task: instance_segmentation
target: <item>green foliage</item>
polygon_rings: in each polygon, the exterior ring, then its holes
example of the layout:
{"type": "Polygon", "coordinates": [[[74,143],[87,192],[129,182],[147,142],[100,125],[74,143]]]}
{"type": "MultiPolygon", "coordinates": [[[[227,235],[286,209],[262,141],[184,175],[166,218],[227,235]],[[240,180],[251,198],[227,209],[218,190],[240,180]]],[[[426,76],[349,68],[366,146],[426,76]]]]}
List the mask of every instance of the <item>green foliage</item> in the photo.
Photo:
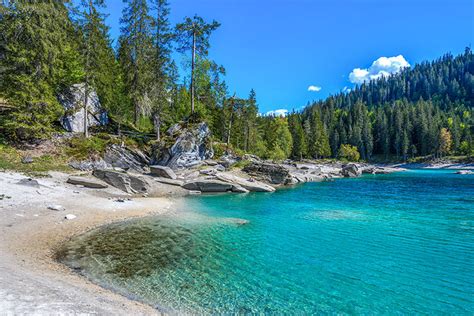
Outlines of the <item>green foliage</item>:
{"type": "Polygon", "coordinates": [[[68,156],[74,159],[80,160],[87,159],[91,157],[96,157],[104,154],[107,146],[113,143],[118,143],[118,140],[115,140],[109,137],[100,136],[100,135],[87,138],[81,137],[75,137],[70,140],[67,149],[66,147],[66,152],[68,156]]]}
{"type": "Polygon", "coordinates": [[[354,162],[356,162],[360,160],[360,154],[358,151],[357,147],[347,144],[342,144],[339,150],[338,155],[339,158],[342,159],[354,162]]]}
{"type": "Polygon", "coordinates": [[[53,170],[56,171],[68,172],[72,170],[67,164],[67,157],[62,152],[51,154],[42,155],[37,157],[33,157],[33,163],[22,163],[22,159],[26,154],[15,148],[4,143],[0,143],[0,170],[12,170],[37,176],[38,174],[53,170]]]}

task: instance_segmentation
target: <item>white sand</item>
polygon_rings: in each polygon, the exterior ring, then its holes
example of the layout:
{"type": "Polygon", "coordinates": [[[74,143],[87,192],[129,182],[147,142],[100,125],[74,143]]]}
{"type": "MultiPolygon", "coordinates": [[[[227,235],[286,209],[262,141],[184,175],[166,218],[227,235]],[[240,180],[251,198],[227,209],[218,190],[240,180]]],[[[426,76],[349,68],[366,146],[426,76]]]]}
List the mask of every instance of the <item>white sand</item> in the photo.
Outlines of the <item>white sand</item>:
{"type": "Polygon", "coordinates": [[[0,202],[0,315],[35,314],[63,314],[138,315],[143,314],[150,315],[159,313],[150,307],[127,299],[102,288],[75,274],[53,259],[54,249],[71,236],[103,224],[132,217],[154,214],[162,214],[169,211],[173,203],[167,198],[134,198],[130,201],[116,202],[117,197],[127,198],[126,194],[114,188],[100,189],[81,188],[65,183],[68,175],[59,173],[51,173],[52,177],[37,179],[41,187],[26,186],[17,184],[19,180],[27,177],[18,173],[0,172],[0,197],[6,195],[0,202]],[[53,204],[64,207],[63,211],[51,210],[46,207],[53,204]],[[73,220],[64,219],[67,214],[76,215],[73,220]]]}

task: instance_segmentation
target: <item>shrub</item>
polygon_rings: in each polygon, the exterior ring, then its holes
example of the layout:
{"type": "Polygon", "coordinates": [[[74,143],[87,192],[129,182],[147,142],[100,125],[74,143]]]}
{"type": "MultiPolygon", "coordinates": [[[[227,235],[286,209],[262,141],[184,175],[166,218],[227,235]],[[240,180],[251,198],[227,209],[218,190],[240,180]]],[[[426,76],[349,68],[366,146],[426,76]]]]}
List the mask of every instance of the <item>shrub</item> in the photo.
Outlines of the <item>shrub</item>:
{"type": "Polygon", "coordinates": [[[358,151],[357,147],[347,144],[342,144],[340,147],[339,151],[339,155],[338,155],[340,159],[346,159],[346,160],[355,162],[359,161],[360,157],[360,153],[358,151]]]}

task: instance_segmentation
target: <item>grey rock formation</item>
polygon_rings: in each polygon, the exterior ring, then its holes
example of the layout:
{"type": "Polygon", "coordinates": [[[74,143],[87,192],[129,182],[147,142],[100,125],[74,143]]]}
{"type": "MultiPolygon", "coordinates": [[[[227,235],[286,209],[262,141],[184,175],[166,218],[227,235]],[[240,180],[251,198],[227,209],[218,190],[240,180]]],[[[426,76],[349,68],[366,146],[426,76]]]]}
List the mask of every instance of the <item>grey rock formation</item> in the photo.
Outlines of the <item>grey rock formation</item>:
{"type": "Polygon", "coordinates": [[[197,179],[195,180],[190,180],[186,182],[183,186],[185,189],[193,191],[210,192],[229,192],[233,190],[233,185],[229,183],[217,180],[209,179],[197,179]]]}
{"type": "Polygon", "coordinates": [[[40,187],[40,185],[38,181],[30,178],[26,178],[18,181],[17,184],[22,185],[36,187],[40,187]]]}
{"type": "Polygon", "coordinates": [[[204,160],[212,158],[214,154],[210,142],[211,131],[206,123],[199,123],[199,124],[186,128],[177,129],[177,127],[172,128],[178,135],[176,141],[169,147],[163,143],[154,147],[151,164],[167,166],[173,169],[173,170],[186,168],[202,164],[204,160]]]}
{"type": "Polygon", "coordinates": [[[122,191],[133,194],[141,193],[141,194],[150,192],[150,186],[145,179],[141,178],[141,177],[121,172],[109,170],[94,170],[93,175],[98,178],[104,181],[110,185],[122,190],[122,191]]]}
{"type": "Polygon", "coordinates": [[[275,191],[275,188],[262,182],[257,181],[253,180],[253,181],[249,180],[227,173],[218,173],[216,176],[217,179],[226,182],[243,187],[245,189],[252,192],[271,192],[275,191]]]}
{"type": "Polygon", "coordinates": [[[272,163],[264,162],[253,162],[246,167],[242,170],[258,180],[261,181],[277,185],[283,185],[288,183],[291,181],[291,177],[289,173],[289,170],[281,165],[272,163]]]}
{"type": "Polygon", "coordinates": [[[100,159],[95,159],[80,161],[71,161],[69,164],[72,168],[83,171],[92,171],[98,169],[105,169],[110,168],[112,167],[103,160],[104,159],[98,158],[100,159]]]}
{"type": "MultiPolygon", "coordinates": [[[[85,84],[74,84],[58,98],[59,101],[64,108],[66,114],[61,119],[61,124],[68,132],[79,133],[84,132],[84,104],[85,84]]],[[[99,99],[95,91],[91,90],[89,93],[87,108],[88,106],[88,127],[102,125],[106,125],[108,122],[107,114],[101,106],[99,99]]]]}
{"type": "Polygon", "coordinates": [[[104,158],[105,163],[109,166],[116,168],[120,168],[126,170],[133,170],[141,173],[149,171],[147,165],[149,162],[149,158],[145,154],[140,151],[136,149],[132,149],[114,144],[108,147],[105,153],[104,158]]]}
{"type": "Polygon", "coordinates": [[[102,189],[107,187],[109,186],[95,179],[92,179],[84,177],[70,176],[66,182],[72,184],[77,185],[81,185],[88,188],[102,189]]]}
{"type": "Polygon", "coordinates": [[[166,178],[157,177],[156,180],[157,181],[161,183],[162,183],[175,186],[182,186],[184,185],[184,181],[180,180],[178,180],[166,178]]]}
{"type": "Polygon", "coordinates": [[[177,179],[177,176],[174,171],[170,168],[165,166],[153,165],[151,166],[150,167],[150,173],[155,176],[171,179],[177,179]]]}
{"type": "Polygon", "coordinates": [[[341,171],[341,175],[345,177],[357,177],[361,175],[361,171],[356,164],[350,163],[352,164],[343,165],[341,171]]]}

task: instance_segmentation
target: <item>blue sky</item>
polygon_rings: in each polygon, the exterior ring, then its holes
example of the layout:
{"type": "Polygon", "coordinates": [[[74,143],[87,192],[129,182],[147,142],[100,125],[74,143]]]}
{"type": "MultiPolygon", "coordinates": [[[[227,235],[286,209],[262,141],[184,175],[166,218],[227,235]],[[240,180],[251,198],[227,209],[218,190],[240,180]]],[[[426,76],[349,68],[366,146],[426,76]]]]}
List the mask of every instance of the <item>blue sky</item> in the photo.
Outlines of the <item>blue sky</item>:
{"type": "MultiPolygon", "coordinates": [[[[365,78],[380,75],[380,71],[392,72],[408,64],[413,65],[421,61],[434,59],[447,52],[458,54],[467,46],[474,44],[474,0],[312,0],[170,0],[172,24],[182,20],[184,16],[200,15],[208,20],[215,19],[223,25],[211,37],[210,57],[227,69],[226,80],[231,93],[246,97],[252,87],[256,90],[261,113],[278,109],[299,109],[309,101],[324,98],[354,85],[351,81],[361,82],[365,78]],[[372,63],[381,57],[394,57],[400,55],[404,57],[382,59],[371,68],[372,63]],[[318,91],[307,91],[310,85],[316,86],[318,91]],[[349,76],[356,67],[360,70],[349,76]]],[[[111,29],[112,38],[117,38],[120,31],[119,21],[123,5],[120,0],[107,0],[107,21],[111,29]]]]}

